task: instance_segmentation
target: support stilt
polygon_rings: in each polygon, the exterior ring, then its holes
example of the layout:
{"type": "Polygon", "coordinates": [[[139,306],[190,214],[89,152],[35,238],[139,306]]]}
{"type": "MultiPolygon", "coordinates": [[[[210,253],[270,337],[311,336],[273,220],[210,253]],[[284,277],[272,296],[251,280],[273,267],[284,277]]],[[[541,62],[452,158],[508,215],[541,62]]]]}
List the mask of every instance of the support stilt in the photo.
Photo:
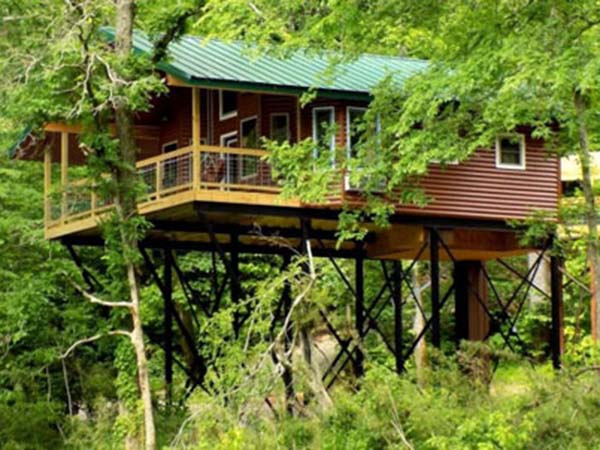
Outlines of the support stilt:
{"type": "Polygon", "coordinates": [[[173,318],[171,304],[173,300],[172,295],[173,290],[172,279],[172,269],[173,261],[170,249],[164,252],[164,270],[163,274],[164,284],[164,311],[164,352],[165,354],[164,369],[166,396],[166,402],[169,407],[172,403],[173,360],[173,318]]]}
{"type": "Polygon", "coordinates": [[[487,307],[488,303],[487,287],[486,280],[483,274],[482,265],[481,261],[456,261],[454,264],[455,300],[455,336],[457,345],[463,340],[484,340],[488,337],[490,332],[489,319],[484,308],[478,299],[487,307]]]}
{"type": "Polygon", "coordinates": [[[241,324],[241,312],[239,309],[240,297],[240,286],[239,277],[240,273],[239,268],[239,254],[237,250],[238,242],[238,236],[235,232],[230,235],[231,249],[230,256],[231,278],[231,292],[230,290],[232,304],[236,307],[233,320],[234,321],[233,326],[236,340],[239,336],[241,324]]]}
{"type": "Polygon", "coordinates": [[[403,354],[404,350],[403,343],[402,302],[402,261],[394,261],[392,274],[393,280],[393,291],[392,293],[394,309],[394,347],[396,366],[396,370],[399,374],[404,372],[404,361],[403,354]]]}
{"type": "Polygon", "coordinates": [[[355,299],[355,326],[358,339],[358,344],[356,348],[356,357],[354,361],[354,368],[356,376],[359,377],[364,374],[364,357],[361,346],[361,341],[364,335],[365,321],[364,296],[364,257],[362,249],[362,246],[359,246],[355,262],[355,290],[356,294],[355,299]]]}
{"type": "Polygon", "coordinates": [[[440,297],[439,274],[439,238],[436,229],[429,229],[429,236],[430,262],[431,292],[431,306],[432,310],[431,314],[432,326],[432,343],[436,348],[440,348],[441,344],[440,323],[440,297]]]}
{"type": "Polygon", "coordinates": [[[561,261],[559,257],[552,255],[550,258],[551,274],[551,335],[550,340],[552,355],[553,366],[556,370],[561,368],[561,358],[564,343],[563,338],[563,330],[562,326],[563,320],[563,303],[562,280],[561,261]]]}

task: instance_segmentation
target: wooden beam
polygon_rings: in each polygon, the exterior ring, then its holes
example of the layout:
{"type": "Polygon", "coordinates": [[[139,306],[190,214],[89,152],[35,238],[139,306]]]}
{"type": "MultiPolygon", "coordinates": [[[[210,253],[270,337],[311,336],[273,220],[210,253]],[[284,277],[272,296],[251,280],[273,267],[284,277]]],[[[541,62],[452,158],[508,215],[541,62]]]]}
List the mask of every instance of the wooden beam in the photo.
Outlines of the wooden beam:
{"type": "MultiPolygon", "coordinates": [[[[160,126],[150,125],[138,125],[134,125],[134,137],[137,139],[143,139],[157,141],[160,139],[160,126]]],[[[84,131],[82,125],[72,124],[67,124],[59,122],[50,122],[44,125],[44,131],[61,133],[65,132],[71,134],[80,134],[84,131]]],[[[110,123],[109,128],[112,134],[116,134],[116,126],[110,123]]]]}
{"type": "Polygon", "coordinates": [[[79,125],[71,125],[63,123],[54,122],[50,122],[43,127],[46,132],[54,132],[67,133],[80,134],[83,128],[79,125]]]}
{"type": "MultiPolygon", "coordinates": [[[[524,254],[529,250],[520,245],[515,231],[507,232],[457,228],[439,231],[439,236],[450,250],[454,258],[460,260],[485,260],[524,254]]],[[[403,258],[412,259],[417,253],[425,239],[422,226],[393,224],[389,229],[376,233],[376,239],[367,245],[367,253],[370,258],[395,259],[403,258]]],[[[440,248],[439,256],[441,261],[451,259],[444,248],[440,248]]],[[[422,254],[423,259],[429,259],[429,252],[427,251],[422,254]]]]}
{"type": "Polygon", "coordinates": [[[194,86],[192,89],[192,141],[194,147],[200,147],[201,126],[200,122],[201,118],[200,107],[200,89],[194,86]]]}
{"type": "Polygon", "coordinates": [[[193,148],[192,167],[192,181],[193,189],[196,190],[200,188],[201,160],[200,148],[201,140],[201,112],[200,93],[200,89],[196,87],[192,87],[192,144],[193,148]]]}
{"type": "Polygon", "coordinates": [[[67,197],[66,189],[68,181],[69,152],[69,132],[61,132],[61,172],[60,189],[62,194],[61,197],[61,220],[64,220],[68,212],[67,197]]]}

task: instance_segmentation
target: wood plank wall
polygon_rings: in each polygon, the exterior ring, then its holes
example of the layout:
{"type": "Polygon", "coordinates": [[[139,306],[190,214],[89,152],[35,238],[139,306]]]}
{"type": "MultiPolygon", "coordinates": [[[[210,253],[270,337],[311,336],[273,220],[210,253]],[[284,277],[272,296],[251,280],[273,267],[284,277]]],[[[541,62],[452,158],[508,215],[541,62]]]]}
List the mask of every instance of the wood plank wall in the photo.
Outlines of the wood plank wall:
{"type": "MultiPolygon", "coordinates": [[[[519,219],[527,217],[533,210],[542,209],[555,213],[560,193],[560,160],[546,151],[542,141],[533,139],[528,136],[526,140],[526,170],[499,169],[495,167],[495,152],[491,150],[479,150],[468,160],[458,165],[440,166],[432,163],[430,173],[419,183],[434,200],[424,208],[400,204],[397,211],[405,213],[463,218],[504,219],[519,219]]],[[[346,106],[366,106],[362,103],[337,100],[318,99],[301,109],[299,122],[297,116],[297,100],[294,96],[238,93],[238,113],[236,117],[221,121],[218,115],[218,91],[202,89],[201,93],[202,123],[202,137],[208,144],[219,145],[220,135],[236,130],[239,139],[240,121],[251,116],[259,116],[259,135],[269,136],[269,117],[271,113],[287,113],[290,117],[290,134],[294,143],[298,134],[297,126],[300,122],[300,135],[302,139],[312,136],[312,108],[320,106],[333,106],[338,127],[336,141],[337,146],[346,147],[346,106]]],[[[191,144],[191,93],[189,88],[171,87],[171,94],[160,102],[161,113],[155,119],[154,128],[144,131],[146,139],[138,142],[143,151],[139,158],[146,158],[160,153],[163,144],[176,140],[180,148],[191,144]],[[159,129],[159,135],[152,137],[154,129],[159,129]]],[[[341,183],[330,198],[332,207],[344,201],[357,201],[356,195],[345,193],[341,183]]],[[[70,140],[72,164],[82,163],[76,141],[70,140]]],[[[53,160],[58,161],[57,148],[53,152],[53,160]]]]}

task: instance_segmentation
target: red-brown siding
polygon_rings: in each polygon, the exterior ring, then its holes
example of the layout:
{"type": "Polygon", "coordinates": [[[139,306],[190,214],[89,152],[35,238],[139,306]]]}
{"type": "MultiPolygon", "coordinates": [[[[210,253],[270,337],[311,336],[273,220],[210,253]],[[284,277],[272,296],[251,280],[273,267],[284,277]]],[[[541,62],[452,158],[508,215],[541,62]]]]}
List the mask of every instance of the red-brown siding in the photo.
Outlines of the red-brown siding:
{"type": "Polygon", "coordinates": [[[419,183],[433,200],[423,208],[412,206],[402,206],[397,209],[401,212],[444,216],[501,219],[523,219],[537,210],[544,210],[556,214],[559,195],[560,161],[558,157],[550,155],[544,148],[541,141],[527,138],[526,143],[526,168],[522,170],[497,168],[495,164],[495,150],[479,150],[469,159],[459,165],[451,165],[444,167],[431,165],[429,174],[419,183]]]}
{"type": "MultiPolygon", "coordinates": [[[[526,138],[526,168],[522,170],[500,169],[495,166],[495,152],[491,150],[479,150],[469,159],[459,165],[431,165],[430,173],[418,183],[432,200],[424,208],[411,205],[398,205],[398,212],[402,213],[464,218],[475,218],[500,220],[525,218],[538,209],[556,213],[560,191],[560,159],[546,151],[542,141],[526,138]]],[[[291,141],[295,142],[298,135],[304,139],[312,136],[312,109],[319,106],[331,106],[335,108],[335,117],[337,125],[336,146],[346,148],[346,114],[348,106],[367,106],[363,103],[318,98],[300,110],[299,121],[297,97],[281,95],[264,95],[252,93],[238,93],[238,116],[223,121],[219,120],[218,91],[201,89],[201,124],[203,141],[218,146],[222,134],[237,131],[239,144],[240,121],[251,116],[258,116],[259,135],[269,136],[270,114],[275,113],[289,113],[291,141]]],[[[191,144],[191,90],[187,88],[172,88],[169,94],[157,100],[155,109],[136,121],[144,138],[137,141],[141,149],[140,160],[161,152],[161,145],[176,140],[180,148],[191,144]],[[145,120],[153,122],[146,126],[145,120]]],[[[356,194],[344,192],[343,183],[339,182],[332,189],[328,199],[330,207],[339,207],[343,201],[358,201],[356,194]]],[[[72,163],[81,163],[83,159],[75,138],[70,141],[72,163]]],[[[49,140],[52,144],[55,162],[59,157],[59,139],[49,134],[49,140]]]]}

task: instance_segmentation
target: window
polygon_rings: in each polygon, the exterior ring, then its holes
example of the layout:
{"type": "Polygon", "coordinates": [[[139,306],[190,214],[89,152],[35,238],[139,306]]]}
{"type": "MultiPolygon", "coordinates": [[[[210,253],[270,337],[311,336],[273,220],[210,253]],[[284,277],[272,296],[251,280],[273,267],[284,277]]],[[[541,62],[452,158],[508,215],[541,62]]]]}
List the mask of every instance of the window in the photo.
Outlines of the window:
{"type": "MultiPolygon", "coordinates": [[[[219,169],[218,172],[217,181],[220,182],[230,183],[234,182],[233,177],[235,173],[234,167],[235,159],[234,159],[236,155],[219,153],[218,154],[218,161],[212,161],[213,165],[219,169]]],[[[220,146],[229,148],[238,146],[238,140],[237,131],[227,133],[220,135],[220,146]]],[[[217,154],[211,154],[212,159],[217,154]]]]}
{"type": "MultiPolygon", "coordinates": [[[[358,150],[357,146],[364,134],[364,118],[367,109],[362,107],[347,107],[346,112],[346,138],[347,154],[348,158],[358,157],[358,150]]],[[[369,179],[364,178],[364,171],[358,166],[359,170],[353,174],[348,170],[345,175],[345,189],[349,191],[363,191],[365,188],[365,184],[369,179]],[[358,175],[361,177],[358,181],[352,180],[358,175]]],[[[364,156],[367,164],[377,158],[377,148],[380,144],[379,140],[380,126],[379,118],[377,115],[375,123],[376,142],[374,144],[375,148],[369,147],[367,152],[364,156]]],[[[380,177],[376,183],[371,185],[372,192],[380,192],[384,191],[386,183],[384,178],[380,177]]]]}
{"type": "Polygon", "coordinates": [[[255,116],[253,117],[247,118],[240,121],[240,125],[241,147],[246,148],[258,148],[258,124],[257,117],[255,116]]]}
{"type": "Polygon", "coordinates": [[[525,136],[520,134],[499,135],[496,140],[496,167],[510,169],[525,169],[525,136]]]}
{"type": "Polygon", "coordinates": [[[225,120],[237,116],[237,92],[233,91],[229,91],[219,90],[219,120],[225,120]]]}
{"type": "MultiPolygon", "coordinates": [[[[257,116],[253,117],[244,119],[240,123],[241,147],[248,148],[258,148],[258,125],[257,116]]],[[[258,171],[259,157],[252,155],[241,155],[235,155],[239,161],[238,166],[239,177],[243,180],[257,175],[258,171]]]]}
{"type": "Polygon", "coordinates": [[[319,158],[319,152],[323,149],[329,148],[331,152],[331,156],[332,164],[334,164],[335,134],[333,128],[335,122],[334,115],[334,107],[318,107],[313,109],[312,114],[313,112],[313,139],[316,143],[315,154],[314,152],[315,158],[319,158]]]}
{"type": "Polygon", "coordinates": [[[366,108],[352,107],[348,107],[346,113],[346,125],[347,147],[348,158],[356,157],[357,155],[356,147],[362,136],[363,131],[360,127],[364,118],[366,108]]]}
{"type": "Polygon", "coordinates": [[[233,131],[222,135],[220,137],[220,146],[223,147],[236,147],[238,142],[237,133],[237,131],[233,131]]]}
{"type": "Polygon", "coordinates": [[[162,145],[162,153],[168,153],[174,151],[178,149],[178,141],[171,141],[162,145]]]}
{"type": "MultiPolygon", "coordinates": [[[[180,178],[185,170],[182,163],[178,161],[177,157],[165,159],[162,163],[162,176],[161,185],[163,189],[169,188],[175,186],[179,176],[180,178]]],[[[172,152],[178,149],[178,141],[174,140],[166,143],[162,145],[162,153],[164,154],[172,152]]]]}
{"type": "Polygon", "coordinates": [[[280,144],[290,139],[289,118],[289,113],[275,113],[270,115],[270,136],[271,140],[275,141],[280,144]]]}

